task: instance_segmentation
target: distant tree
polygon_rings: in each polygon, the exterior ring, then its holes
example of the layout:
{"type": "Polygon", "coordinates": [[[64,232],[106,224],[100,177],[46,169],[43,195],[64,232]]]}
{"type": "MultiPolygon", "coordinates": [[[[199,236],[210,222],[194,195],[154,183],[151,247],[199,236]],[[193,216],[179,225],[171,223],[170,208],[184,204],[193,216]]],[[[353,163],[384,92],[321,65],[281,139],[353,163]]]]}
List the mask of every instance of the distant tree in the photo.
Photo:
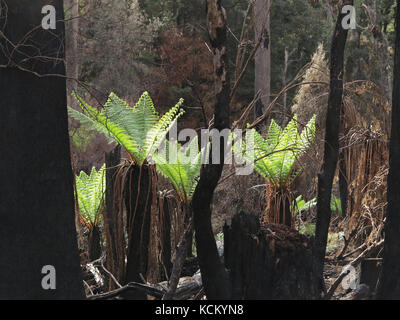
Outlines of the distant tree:
{"type": "Polygon", "coordinates": [[[75,100],[71,96],[71,92],[77,91],[78,85],[77,81],[79,77],[78,43],[79,27],[79,0],[66,0],[65,3],[65,10],[68,15],[66,18],[69,20],[66,26],[67,31],[66,38],[66,72],[68,77],[67,84],[67,102],[69,106],[75,106],[75,100]]]}
{"type": "MultiPolygon", "coordinates": [[[[326,21],[325,11],[322,4],[308,0],[274,0],[272,3],[270,20],[271,24],[270,28],[271,40],[271,93],[279,92],[285,86],[292,81],[302,67],[309,62],[317,48],[319,43],[329,43],[331,27],[326,21]]],[[[272,111],[272,118],[280,122],[288,112],[290,117],[290,109],[296,90],[291,90],[283,94],[282,105],[277,105],[272,111]]],[[[287,122],[283,120],[283,125],[287,122]]]]}
{"type": "Polygon", "coordinates": [[[270,18],[271,0],[256,0],[254,7],[254,17],[255,43],[262,41],[256,52],[255,57],[255,82],[254,84],[255,92],[261,91],[261,97],[255,108],[255,116],[258,117],[262,115],[264,110],[269,105],[271,90],[271,46],[270,23],[270,18]]]}
{"type": "Polygon", "coordinates": [[[0,299],[77,299],[84,297],[74,221],[73,178],[70,159],[66,101],[66,86],[64,60],[64,26],[63,1],[59,0],[21,0],[17,1],[7,0],[0,2],[0,90],[1,102],[0,135],[1,164],[0,175],[0,249],[1,253],[0,272],[0,299]],[[41,25],[43,17],[42,8],[46,5],[52,5],[56,10],[57,25],[55,30],[44,30],[41,25]],[[47,285],[54,285],[56,289],[45,289],[47,285]],[[51,279],[55,271],[55,278],[51,279]]]}

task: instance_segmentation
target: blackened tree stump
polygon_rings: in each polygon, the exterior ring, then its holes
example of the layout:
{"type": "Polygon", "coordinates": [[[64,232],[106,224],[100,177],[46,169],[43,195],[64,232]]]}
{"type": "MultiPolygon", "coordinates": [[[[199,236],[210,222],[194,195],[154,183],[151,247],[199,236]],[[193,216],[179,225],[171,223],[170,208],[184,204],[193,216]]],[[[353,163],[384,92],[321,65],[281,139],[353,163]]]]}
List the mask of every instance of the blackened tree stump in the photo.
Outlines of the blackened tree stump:
{"type": "Polygon", "coordinates": [[[309,239],[284,225],[272,224],[261,225],[257,216],[241,213],[233,217],[231,226],[224,225],[225,266],[230,272],[230,277],[232,284],[232,299],[318,299],[317,278],[313,276],[312,259],[312,245],[309,239]]]}

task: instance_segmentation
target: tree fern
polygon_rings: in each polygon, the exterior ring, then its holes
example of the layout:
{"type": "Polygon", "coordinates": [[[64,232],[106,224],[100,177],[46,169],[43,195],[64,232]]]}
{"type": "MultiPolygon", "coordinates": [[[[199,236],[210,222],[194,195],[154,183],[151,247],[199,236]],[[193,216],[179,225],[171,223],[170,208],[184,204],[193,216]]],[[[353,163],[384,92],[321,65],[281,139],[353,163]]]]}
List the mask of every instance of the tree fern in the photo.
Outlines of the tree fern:
{"type": "Polygon", "coordinates": [[[297,116],[296,114],[284,129],[283,129],[272,119],[267,136],[264,138],[254,129],[247,131],[241,151],[234,148],[235,152],[247,162],[254,161],[253,165],[255,170],[276,187],[283,188],[288,187],[293,181],[295,177],[299,174],[300,170],[295,170],[296,161],[306,152],[315,137],[315,124],[316,116],[314,115],[299,135],[297,116]]]}
{"type": "Polygon", "coordinates": [[[198,139],[196,136],[185,149],[176,141],[170,141],[166,140],[166,146],[163,152],[158,153],[154,155],[157,171],[170,180],[177,192],[181,200],[185,203],[190,202],[196,187],[200,173],[203,155],[204,152],[208,153],[208,147],[199,152],[198,139]]]}
{"type": "Polygon", "coordinates": [[[315,122],[316,116],[313,116],[300,135],[296,114],[284,129],[283,129],[272,119],[266,138],[264,138],[254,129],[247,131],[243,141],[239,144],[234,144],[233,151],[248,164],[252,164],[255,170],[265,178],[267,182],[266,194],[267,192],[266,219],[267,223],[282,223],[291,227],[293,219],[291,213],[292,202],[294,197],[290,190],[290,186],[295,178],[299,173],[301,169],[296,169],[296,162],[306,151],[309,147],[315,136],[315,122]]]}
{"type": "Polygon", "coordinates": [[[76,192],[80,214],[83,222],[91,229],[97,225],[100,218],[104,203],[105,183],[104,172],[105,174],[105,166],[104,164],[98,172],[94,167],[93,167],[89,176],[83,171],[78,175],[76,177],[76,192]]]}
{"type": "Polygon", "coordinates": [[[144,163],[157,149],[174,123],[184,113],[180,108],[183,102],[182,99],[163,116],[159,116],[148,93],[144,92],[135,106],[131,106],[112,92],[101,111],[99,111],[88,104],[80,97],[74,94],[82,109],[83,113],[77,111],[69,107],[69,115],[90,128],[106,135],[110,141],[114,141],[122,145],[130,155],[133,161],[140,165],[144,163]]]}
{"type": "MultiPolygon", "coordinates": [[[[317,203],[317,199],[316,197],[307,202],[303,200],[301,195],[296,198],[295,204],[294,202],[293,205],[293,214],[301,213],[302,212],[310,209],[316,207],[317,203]]],[[[332,194],[330,203],[331,211],[334,212],[336,211],[339,215],[342,215],[341,199],[332,194]]]]}

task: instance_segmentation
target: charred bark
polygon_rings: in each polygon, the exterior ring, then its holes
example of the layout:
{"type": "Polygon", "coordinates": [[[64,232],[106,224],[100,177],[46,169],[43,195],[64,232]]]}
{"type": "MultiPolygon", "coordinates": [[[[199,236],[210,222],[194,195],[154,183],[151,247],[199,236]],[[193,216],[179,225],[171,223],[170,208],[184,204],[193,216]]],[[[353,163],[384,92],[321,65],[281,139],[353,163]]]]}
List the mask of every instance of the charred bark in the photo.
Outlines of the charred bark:
{"type": "MultiPolygon", "coordinates": [[[[127,218],[126,225],[128,237],[126,276],[125,283],[134,282],[142,282],[141,274],[146,279],[148,264],[149,251],[152,201],[153,197],[152,190],[152,167],[148,165],[137,166],[132,164],[128,170],[125,188],[125,205],[127,213],[127,218]]],[[[131,299],[146,299],[145,295],[138,293],[132,293],[131,299]]]]}
{"type": "Polygon", "coordinates": [[[400,299],[400,192],[399,194],[400,186],[400,0],[397,0],[396,27],[395,55],[394,74],[392,116],[388,180],[387,185],[387,199],[388,203],[386,215],[384,251],[383,259],[382,273],[377,295],[378,299],[400,299]]]}
{"type": "Polygon", "coordinates": [[[319,298],[318,281],[313,272],[312,265],[312,244],[309,239],[284,225],[272,224],[260,224],[257,216],[241,213],[233,217],[231,226],[224,226],[224,254],[226,266],[229,270],[232,283],[232,299],[315,299],[319,298]]]}
{"type": "MultiPolygon", "coordinates": [[[[118,282],[122,283],[125,270],[125,250],[124,227],[122,213],[118,210],[119,202],[115,194],[116,177],[118,169],[117,167],[120,163],[121,159],[121,147],[117,146],[110,153],[106,153],[105,157],[106,167],[106,194],[105,198],[106,202],[106,207],[103,212],[104,230],[106,241],[106,262],[107,270],[111,272],[118,282]]],[[[109,290],[116,289],[116,283],[111,279],[109,279],[109,290]]]]}
{"type": "Polygon", "coordinates": [[[0,126],[0,148],[2,152],[0,159],[0,253],[0,299],[79,299],[84,298],[74,218],[73,178],[70,158],[66,98],[66,88],[64,58],[64,47],[63,2],[59,0],[39,0],[35,1],[27,0],[11,1],[0,1],[0,85],[1,107],[0,126]],[[55,31],[41,29],[42,7],[49,4],[55,6],[57,23],[55,31]],[[52,265],[56,272],[56,288],[52,290],[45,290],[40,283],[47,274],[42,274],[42,267],[52,265]]]}
{"type": "Polygon", "coordinates": [[[340,119],[342,105],[343,83],[343,76],[344,54],[348,31],[342,27],[342,21],[345,15],[341,13],[343,5],[352,5],[354,0],[344,0],[339,7],[339,13],[334,32],[331,46],[330,79],[330,91],[329,95],[325,131],[324,158],[321,171],[318,175],[317,215],[314,251],[314,266],[316,274],[319,278],[321,291],[325,291],[325,284],[323,278],[323,270],[327,241],[328,232],[331,216],[331,210],[330,206],[332,185],[337,165],[339,152],[339,141],[340,119]]]}
{"type": "Polygon", "coordinates": [[[101,255],[101,238],[100,231],[98,226],[94,226],[93,228],[89,230],[88,239],[88,251],[89,261],[93,261],[99,259],[101,255]]]}
{"type": "MultiPolygon", "coordinates": [[[[224,158],[224,146],[227,142],[221,137],[220,164],[209,164],[203,166],[201,172],[200,179],[192,201],[194,219],[195,235],[199,263],[205,292],[208,299],[230,299],[230,286],[227,273],[219,257],[211,223],[211,205],[213,194],[222,173],[224,158]]],[[[207,0],[207,23],[209,36],[214,58],[214,71],[215,93],[214,116],[214,128],[221,131],[222,129],[229,128],[229,114],[230,84],[227,69],[228,64],[226,42],[226,15],[225,10],[221,5],[221,0],[207,0]]],[[[210,153],[210,163],[212,155],[210,153]]]]}
{"type": "Polygon", "coordinates": [[[159,206],[161,217],[162,224],[160,249],[161,251],[161,262],[163,270],[161,279],[166,279],[166,275],[170,275],[172,270],[171,253],[171,212],[174,208],[170,205],[167,197],[161,197],[157,200],[162,201],[162,205],[159,206]]]}
{"type": "MultiPolygon", "coordinates": [[[[193,251],[192,253],[193,245],[193,238],[194,234],[193,229],[192,227],[185,236],[187,238],[186,251],[186,257],[188,258],[193,257],[193,251]]],[[[185,226],[189,225],[193,219],[192,209],[192,205],[190,204],[183,204],[185,207],[184,211],[185,213],[185,226]]]]}

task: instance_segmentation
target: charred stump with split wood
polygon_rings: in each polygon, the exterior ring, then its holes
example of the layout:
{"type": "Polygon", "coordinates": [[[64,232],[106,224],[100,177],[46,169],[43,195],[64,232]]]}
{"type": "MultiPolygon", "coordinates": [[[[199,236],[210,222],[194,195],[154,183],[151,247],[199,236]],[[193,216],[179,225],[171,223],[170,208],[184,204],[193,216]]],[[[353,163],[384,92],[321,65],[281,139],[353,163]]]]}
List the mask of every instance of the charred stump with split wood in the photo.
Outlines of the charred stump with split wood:
{"type": "Polygon", "coordinates": [[[224,225],[224,236],[225,264],[230,273],[230,277],[232,285],[232,299],[318,299],[318,279],[313,275],[312,262],[312,245],[309,239],[284,225],[274,224],[260,224],[258,216],[241,213],[233,217],[231,226],[224,225]]]}

